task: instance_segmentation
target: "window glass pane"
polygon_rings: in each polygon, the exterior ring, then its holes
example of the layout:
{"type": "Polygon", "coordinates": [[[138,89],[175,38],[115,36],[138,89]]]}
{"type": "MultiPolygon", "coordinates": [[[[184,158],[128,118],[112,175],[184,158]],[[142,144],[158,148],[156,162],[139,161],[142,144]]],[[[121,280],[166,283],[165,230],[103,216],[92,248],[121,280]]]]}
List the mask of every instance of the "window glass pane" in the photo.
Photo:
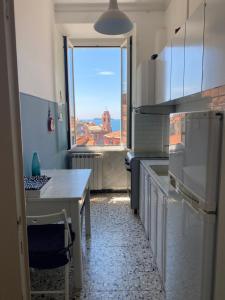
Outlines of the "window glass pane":
{"type": "Polygon", "coordinates": [[[124,47],[121,49],[122,63],[122,105],[121,124],[121,141],[123,145],[126,145],[127,143],[127,49],[128,48],[124,47]]]}
{"type": "Polygon", "coordinates": [[[96,146],[121,145],[121,55],[119,47],[111,48],[102,47],[94,48],[89,48],[75,48],[74,53],[75,94],[76,118],[76,144],[79,146],[87,145],[88,146],[96,146]]]}
{"type": "Polygon", "coordinates": [[[68,83],[69,101],[70,119],[70,136],[71,146],[75,145],[76,142],[75,137],[75,112],[74,93],[74,81],[73,62],[73,48],[68,48],[68,83]]]}

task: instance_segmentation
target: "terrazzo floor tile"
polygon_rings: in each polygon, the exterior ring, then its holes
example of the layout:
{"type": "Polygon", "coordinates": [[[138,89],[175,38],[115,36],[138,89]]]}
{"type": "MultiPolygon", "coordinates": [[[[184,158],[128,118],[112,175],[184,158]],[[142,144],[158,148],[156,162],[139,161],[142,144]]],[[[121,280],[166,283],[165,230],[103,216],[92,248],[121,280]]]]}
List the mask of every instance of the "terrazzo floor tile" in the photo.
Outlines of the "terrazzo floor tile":
{"type": "MultiPolygon", "coordinates": [[[[138,299],[155,300],[165,300],[165,296],[161,284],[160,278],[149,243],[145,236],[143,228],[139,218],[131,211],[127,194],[105,194],[93,195],[91,201],[91,211],[92,233],[91,239],[86,240],[84,233],[82,238],[83,247],[84,283],[82,291],[77,291],[72,288],[72,275],[71,278],[71,299],[76,299],[105,300],[109,299],[118,300],[134,300],[138,299]]],[[[56,288],[62,286],[63,278],[62,270],[58,270],[48,278],[48,272],[44,273],[44,279],[39,275],[32,274],[32,284],[33,288],[56,288]]],[[[31,298],[35,300],[44,299],[50,300],[54,299],[60,300],[64,298],[50,295],[46,297],[37,296],[31,298]]]]}

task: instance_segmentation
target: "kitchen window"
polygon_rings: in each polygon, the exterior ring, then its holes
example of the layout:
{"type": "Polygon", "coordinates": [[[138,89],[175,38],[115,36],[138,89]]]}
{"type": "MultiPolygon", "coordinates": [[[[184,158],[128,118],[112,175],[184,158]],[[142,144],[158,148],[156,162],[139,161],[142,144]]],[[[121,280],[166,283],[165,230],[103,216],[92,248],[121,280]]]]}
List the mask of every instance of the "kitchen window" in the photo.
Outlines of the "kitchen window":
{"type": "Polygon", "coordinates": [[[68,132],[69,148],[77,147],[116,146],[127,146],[130,142],[130,97],[131,99],[130,90],[131,83],[130,73],[130,59],[128,63],[128,53],[127,40],[121,47],[74,47],[66,37],[64,41],[66,52],[66,72],[68,115],[68,132]]]}

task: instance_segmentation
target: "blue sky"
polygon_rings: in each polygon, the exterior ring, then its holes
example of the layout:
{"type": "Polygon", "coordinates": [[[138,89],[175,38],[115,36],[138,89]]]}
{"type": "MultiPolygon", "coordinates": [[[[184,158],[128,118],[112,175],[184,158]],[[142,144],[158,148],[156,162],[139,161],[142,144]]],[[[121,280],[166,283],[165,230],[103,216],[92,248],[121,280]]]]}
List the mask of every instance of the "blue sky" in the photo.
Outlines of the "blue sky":
{"type": "Polygon", "coordinates": [[[120,118],[121,113],[121,109],[120,105],[121,101],[121,75],[120,48],[74,48],[74,61],[75,83],[75,95],[76,117],[79,119],[87,119],[100,117],[105,109],[109,110],[112,118],[120,118]]]}

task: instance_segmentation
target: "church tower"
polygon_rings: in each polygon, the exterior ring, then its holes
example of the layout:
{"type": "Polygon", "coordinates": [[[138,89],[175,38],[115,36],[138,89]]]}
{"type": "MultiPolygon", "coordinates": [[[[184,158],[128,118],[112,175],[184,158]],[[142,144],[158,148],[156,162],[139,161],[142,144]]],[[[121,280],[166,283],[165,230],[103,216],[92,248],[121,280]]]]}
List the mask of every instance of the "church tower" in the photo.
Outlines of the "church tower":
{"type": "Polygon", "coordinates": [[[112,132],[111,123],[111,117],[109,111],[104,111],[102,117],[103,130],[108,133],[108,132],[112,132]]]}

